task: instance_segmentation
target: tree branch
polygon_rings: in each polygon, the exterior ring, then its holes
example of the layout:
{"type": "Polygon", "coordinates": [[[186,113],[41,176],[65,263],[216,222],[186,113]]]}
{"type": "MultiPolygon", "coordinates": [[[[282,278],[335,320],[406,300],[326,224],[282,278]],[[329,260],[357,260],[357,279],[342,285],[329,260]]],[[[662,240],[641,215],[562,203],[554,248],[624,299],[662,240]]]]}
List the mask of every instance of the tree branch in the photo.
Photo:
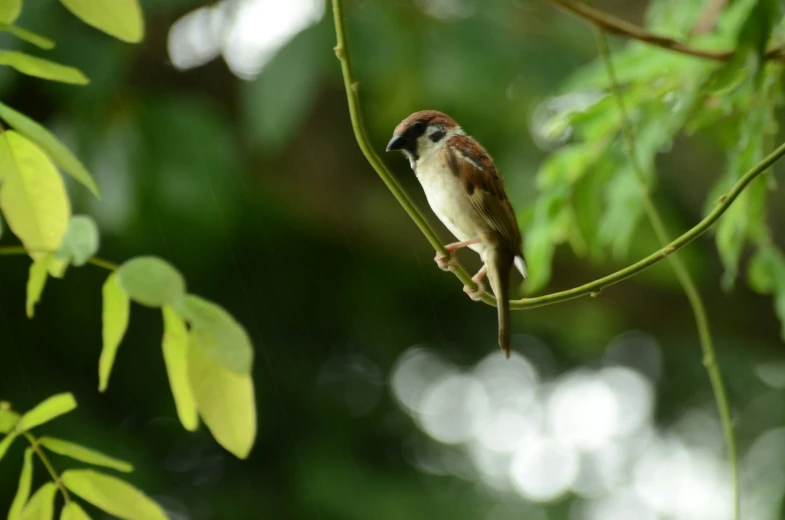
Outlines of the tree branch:
{"type": "MultiPolygon", "coordinates": [[[[650,33],[643,28],[587,5],[571,0],[548,0],[551,2],[576,15],[605,32],[633,39],[668,50],[697,57],[718,61],[728,61],[733,55],[736,50],[714,50],[697,48],[675,39],[650,33]]],[[[782,47],[776,46],[768,49],[763,59],[776,61],[785,62],[785,54],[782,47]]]]}
{"type": "MultiPolygon", "coordinates": [[[[702,220],[695,226],[660,250],[625,268],[597,280],[574,288],[537,297],[514,300],[509,301],[511,309],[520,310],[554,304],[588,295],[597,296],[602,289],[626,279],[657,263],[697,238],[714,224],[752,180],[763,173],[785,153],[784,143],[738,180],[729,192],[718,200],[717,206],[702,220]]],[[[343,18],[342,0],[332,0],[337,43],[335,51],[341,65],[351,121],[355,136],[359,146],[369,163],[381,178],[436,251],[445,253],[443,245],[420,211],[407,195],[376,153],[370,143],[362,121],[358,93],[358,84],[353,75],[343,18]]],[[[472,281],[470,276],[459,264],[450,269],[464,285],[476,291],[476,284],[472,281]]],[[[484,303],[495,306],[497,300],[486,292],[481,299],[484,303]]],[[[564,0],[552,0],[558,2],[564,0]]]]}

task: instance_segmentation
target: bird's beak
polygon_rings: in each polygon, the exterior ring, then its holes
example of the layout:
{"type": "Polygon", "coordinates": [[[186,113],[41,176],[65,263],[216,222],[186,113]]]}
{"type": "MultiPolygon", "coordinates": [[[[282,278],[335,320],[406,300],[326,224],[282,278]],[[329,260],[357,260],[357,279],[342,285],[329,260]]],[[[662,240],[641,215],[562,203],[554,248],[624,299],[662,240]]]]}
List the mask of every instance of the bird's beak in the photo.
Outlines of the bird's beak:
{"type": "Polygon", "coordinates": [[[394,135],[386,147],[386,151],[394,151],[403,149],[406,145],[407,141],[406,137],[403,135],[394,135]]]}

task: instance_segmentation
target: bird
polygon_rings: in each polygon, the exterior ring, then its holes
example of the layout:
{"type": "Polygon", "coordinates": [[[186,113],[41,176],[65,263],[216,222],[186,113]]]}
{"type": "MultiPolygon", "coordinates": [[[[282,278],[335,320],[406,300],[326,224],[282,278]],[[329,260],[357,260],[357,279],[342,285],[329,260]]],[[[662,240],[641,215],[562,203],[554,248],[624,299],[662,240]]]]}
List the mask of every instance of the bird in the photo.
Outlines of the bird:
{"type": "Polygon", "coordinates": [[[464,290],[473,300],[479,300],[485,290],[482,280],[486,275],[497,301],[498,315],[498,343],[506,359],[510,357],[510,332],[509,281],[513,265],[526,279],[527,267],[522,250],[522,238],[513,208],[507,196],[502,179],[490,155],[477,140],[466,134],[456,121],[446,114],[435,110],[421,110],[413,113],[397,125],[387,146],[386,151],[400,151],[408,158],[410,165],[422,187],[431,209],[458,241],[445,245],[446,255],[438,252],[434,259],[441,270],[448,270],[455,262],[455,251],[468,246],[480,255],[484,266],[471,278],[477,285],[477,291],[465,286],[464,290]]]}

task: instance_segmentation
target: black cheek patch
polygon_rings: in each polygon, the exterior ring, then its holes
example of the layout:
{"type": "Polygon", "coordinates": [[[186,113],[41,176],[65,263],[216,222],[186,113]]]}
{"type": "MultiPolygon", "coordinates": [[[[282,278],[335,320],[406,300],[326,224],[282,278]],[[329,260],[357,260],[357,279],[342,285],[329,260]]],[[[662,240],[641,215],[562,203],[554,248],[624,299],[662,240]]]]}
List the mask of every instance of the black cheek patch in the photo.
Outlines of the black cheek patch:
{"type": "Polygon", "coordinates": [[[428,136],[430,140],[435,143],[439,141],[446,135],[444,131],[437,131],[428,136]]]}
{"type": "Polygon", "coordinates": [[[467,192],[470,196],[473,195],[475,189],[474,185],[470,182],[467,182],[465,187],[467,192]]]}

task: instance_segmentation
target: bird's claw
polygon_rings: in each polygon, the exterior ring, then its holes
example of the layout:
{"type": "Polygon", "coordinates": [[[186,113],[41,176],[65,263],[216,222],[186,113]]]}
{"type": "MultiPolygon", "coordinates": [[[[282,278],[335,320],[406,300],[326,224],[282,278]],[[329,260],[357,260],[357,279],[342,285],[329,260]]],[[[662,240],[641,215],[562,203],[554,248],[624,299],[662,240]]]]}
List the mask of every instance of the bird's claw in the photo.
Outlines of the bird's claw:
{"type": "Polygon", "coordinates": [[[454,254],[450,252],[446,255],[440,252],[437,252],[434,258],[434,260],[439,268],[444,271],[448,271],[450,267],[456,265],[457,261],[454,254]]]}
{"type": "Polygon", "coordinates": [[[474,301],[480,301],[483,295],[486,291],[484,286],[481,282],[475,281],[477,285],[477,289],[475,290],[471,289],[468,285],[463,286],[463,291],[474,301]]]}

